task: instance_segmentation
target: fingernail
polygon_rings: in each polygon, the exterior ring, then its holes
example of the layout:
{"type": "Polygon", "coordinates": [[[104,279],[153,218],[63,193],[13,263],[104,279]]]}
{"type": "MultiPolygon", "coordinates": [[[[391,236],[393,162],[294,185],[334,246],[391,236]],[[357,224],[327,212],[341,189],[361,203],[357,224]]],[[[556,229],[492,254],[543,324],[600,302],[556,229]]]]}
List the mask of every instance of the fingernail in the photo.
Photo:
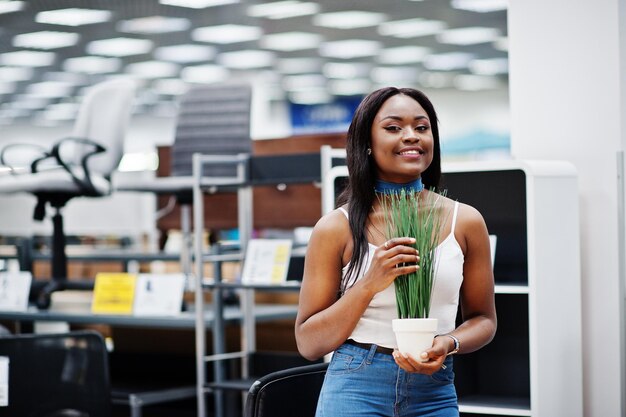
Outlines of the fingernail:
{"type": "Polygon", "coordinates": [[[408,359],[408,354],[406,353],[402,353],[403,358],[408,359]]]}
{"type": "Polygon", "coordinates": [[[417,242],[416,241],[416,239],[414,238],[410,238],[410,242],[413,243],[417,242]]]}
{"type": "Polygon", "coordinates": [[[425,352],[422,352],[420,356],[423,358],[427,358],[428,356],[429,355],[425,352]]]}

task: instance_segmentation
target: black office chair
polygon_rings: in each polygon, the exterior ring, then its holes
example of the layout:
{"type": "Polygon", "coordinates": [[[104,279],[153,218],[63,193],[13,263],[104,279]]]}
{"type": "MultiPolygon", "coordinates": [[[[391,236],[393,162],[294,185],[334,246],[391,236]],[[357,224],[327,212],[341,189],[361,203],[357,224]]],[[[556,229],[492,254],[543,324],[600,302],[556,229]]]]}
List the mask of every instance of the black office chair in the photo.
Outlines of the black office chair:
{"type": "Polygon", "coordinates": [[[0,416],[57,417],[110,417],[111,410],[110,387],[107,352],[102,335],[92,331],[77,331],[64,334],[24,334],[0,338],[0,361],[4,357],[8,357],[8,379],[7,406],[0,406],[0,416]]]}
{"type": "Polygon", "coordinates": [[[296,367],[271,373],[260,378],[254,382],[249,391],[246,399],[244,417],[314,417],[318,398],[328,365],[328,363],[320,363],[311,365],[296,367]]]}

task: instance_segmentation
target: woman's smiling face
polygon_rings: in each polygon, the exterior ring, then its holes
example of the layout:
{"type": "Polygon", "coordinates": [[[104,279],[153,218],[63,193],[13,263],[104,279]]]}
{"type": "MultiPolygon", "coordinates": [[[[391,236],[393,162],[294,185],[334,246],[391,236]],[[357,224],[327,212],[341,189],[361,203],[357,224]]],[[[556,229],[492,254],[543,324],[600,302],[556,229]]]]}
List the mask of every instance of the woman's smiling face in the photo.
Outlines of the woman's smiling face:
{"type": "Polygon", "coordinates": [[[397,94],[385,101],[376,115],[371,130],[371,156],[374,160],[376,167],[378,179],[389,182],[398,183],[405,183],[415,180],[426,170],[433,160],[433,153],[434,141],[429,118],[426,112],[418,102],[409,96],[401,94],[397,94]]]}

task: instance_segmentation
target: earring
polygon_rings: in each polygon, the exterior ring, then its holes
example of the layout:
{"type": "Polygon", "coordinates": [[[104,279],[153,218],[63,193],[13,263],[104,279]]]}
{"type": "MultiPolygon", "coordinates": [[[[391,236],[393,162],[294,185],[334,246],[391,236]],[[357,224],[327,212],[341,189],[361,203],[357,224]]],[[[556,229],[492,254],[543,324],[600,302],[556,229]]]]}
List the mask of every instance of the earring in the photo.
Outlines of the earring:
{"type": "Polygon", "coordinates": [[[368,154],[366,155],[371,155],[372,151],[371,148],[367,148],[366,153],[368,154]]]}

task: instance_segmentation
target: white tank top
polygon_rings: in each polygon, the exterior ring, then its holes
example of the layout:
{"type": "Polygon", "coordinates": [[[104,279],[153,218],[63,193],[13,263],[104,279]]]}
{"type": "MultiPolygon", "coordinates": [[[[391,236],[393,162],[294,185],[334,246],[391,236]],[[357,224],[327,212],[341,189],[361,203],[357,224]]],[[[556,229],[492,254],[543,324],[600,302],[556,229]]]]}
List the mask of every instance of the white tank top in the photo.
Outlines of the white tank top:
{"type": "MultiPolygon", "coordinates": [[[[438,263],[431,303],[430,318],[438,318],[438,325],[437,334],[448,333],[455,329],[455,324],[459,302],[459,293],[463,278],[463,268],[464,256],[462,250],[455,237],[454,233],[459,203],[455,202],[450,234],[437,246],[435,255],[438,263]]],[[[395,336],[392,330],[391,320],[397,318],[397,310],[394,285],[393,284],[375,295],[351,334],[350,338],[361,343],[370,343],[389,348],[397,348],[395,336]]],[[[365,262],[357,276],[357,282],[370,267],[373,253],[377,247],[370,243],[365,262]]],[[[343,267],[342,274],[344,278],[349,264],[343,267]]],[[[339,208],[347,218],[348,214],[345,209],[339,208]]]]}

